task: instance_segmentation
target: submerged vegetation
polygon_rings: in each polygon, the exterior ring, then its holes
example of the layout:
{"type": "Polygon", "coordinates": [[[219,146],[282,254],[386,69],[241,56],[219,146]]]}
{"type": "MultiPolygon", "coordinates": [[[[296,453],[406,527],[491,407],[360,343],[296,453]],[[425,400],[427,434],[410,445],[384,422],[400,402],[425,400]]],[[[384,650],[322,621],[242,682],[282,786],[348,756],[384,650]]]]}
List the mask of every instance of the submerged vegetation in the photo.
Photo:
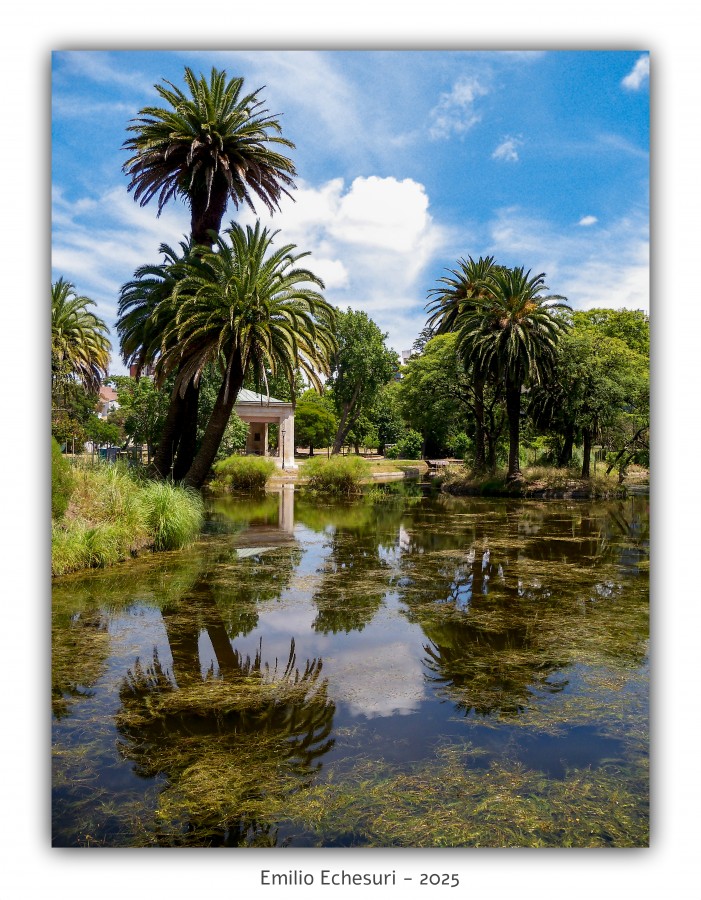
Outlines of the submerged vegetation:
{"type": "Polygon", "coordinates": [[[165,550],[182,548],[199,534],[203,520],[203,504],[200,495],[166,482],[143,482],[121,465],[99,465],[73,469],[73,492],[63,518],[52,520],[52,573],[55,577],[87,568],[110,566],[146,549],[165,550]]]}

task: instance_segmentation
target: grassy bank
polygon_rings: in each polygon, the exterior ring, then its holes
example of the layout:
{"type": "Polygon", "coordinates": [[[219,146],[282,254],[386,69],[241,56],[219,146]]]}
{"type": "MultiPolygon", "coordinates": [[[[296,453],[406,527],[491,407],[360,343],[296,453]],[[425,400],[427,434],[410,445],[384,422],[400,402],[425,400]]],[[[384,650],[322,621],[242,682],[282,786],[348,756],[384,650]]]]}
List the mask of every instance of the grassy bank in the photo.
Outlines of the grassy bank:
{"type": "Polygon", "coordinates": [[[208,486],[214,494],[219,494],[240,491],[258,491],[263,490],[277,468],[273,459],[268,457],[254,456],[244,456],[235,454],[214,464],[214,477],[208,486]]]}
{"type": "Polygon", "coordinates": [[[545,467],[527,467],[522,470],[523,480],[507,483],[505,471],[480,477],[474,477],[465,466],[450,466],[441,477],[441,491],[455,495],[508,496],[553,499],[582,499],[626,497],[627,493],[627,486],[619,484],[617,474],[606,475],[604,469],[592,474],[589,479],[582,479],[577,471],[565,468],[561,469],[545,467]]]}
{"type": "Polygon", "coordinates": [[[75,468],[71,473],[72,487],[70,500],[64,514],[52,520],[52,576],[58,576],[89,568],[113,565],[142,551],[178,549],[193,540],[200,531],[203,519],[203,503],[199,495],[166,482],[141,481],[120,465],[97,465],[93,467],[75,468]]]}

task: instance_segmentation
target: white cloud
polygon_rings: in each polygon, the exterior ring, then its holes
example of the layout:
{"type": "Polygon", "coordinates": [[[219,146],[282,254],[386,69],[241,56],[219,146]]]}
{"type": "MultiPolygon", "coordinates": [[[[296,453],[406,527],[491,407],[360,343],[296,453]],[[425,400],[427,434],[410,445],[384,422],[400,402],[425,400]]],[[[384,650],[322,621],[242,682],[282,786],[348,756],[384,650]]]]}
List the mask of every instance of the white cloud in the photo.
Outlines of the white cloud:
{"type": "MultiPolygon", "coordinates": [[[[419,281],[427,266],[445,245],[447,232],[434,222],[429,212],[429,200],[423,186],[412,179],[357,177],[348,187],[342,179],[333,179],[318,187],[302,184],[294,194],[295,201],[284,199],[280,213],[264,219],[267,226],[281,230],[277,240],[296,244],[298,249],[312,251],[304,263],[326,282],[326,298],[341,308],[363,309],[389,336],[388,343],[398,351],[410,347],[424,323],[425,286],[419,281]]],[[[253,223],[254,216],[247,211],[238,217],[239,221],[253,223]]]]}
{"type": "Polygon", "coordinates": [[[498,147],[492,152],[492,159],[502,160],[508,162],[517,162],[519,158],[518,156],[517,147],[524,143],[521,139],[513,137],[506,137],[498,147]]]}
{"type": "Polygon", "coordinates": [[[447,138],[453,133],[461,135],[465,133],[481,120],[481,115],[474,111],[475,100],[479,97],[486,95],[489,91],[474,77],[464,77],[455,82],[451,92],[442,94],[438,103],[430,113],[431,124],[429,130],[429,135],[433,140],[447,138]]]}
{"type": "Polygon", "coordinates": [[[629,90],[639,90],[644,83],[648,81],[650,64],[649,55],[646,54],[639,57],[630,73],[622,79],[622,83],[623,87],[629,90]]]}
{"type": "Polygon", "coordinates": [[[596,216],[590,215],[586,215],[579,220],[578,225],[585,227],[591,226],[597,223],[598,220],[596,216]]]}
{"type": "Polygon", "coordinates": [[[641,309],[649,311],[649,231],[647,217],[637,214],[623,216],[608,228],[588,229],[566,232],[546,220],[530,216],[517,208],[513,207],[500,211],[490,227],[490,243],[487,249],[508,265],[523,265],[534,274],[544,271],[550,292],[566,296],[573,307],[579,309],[599,307],[641,309]]]}

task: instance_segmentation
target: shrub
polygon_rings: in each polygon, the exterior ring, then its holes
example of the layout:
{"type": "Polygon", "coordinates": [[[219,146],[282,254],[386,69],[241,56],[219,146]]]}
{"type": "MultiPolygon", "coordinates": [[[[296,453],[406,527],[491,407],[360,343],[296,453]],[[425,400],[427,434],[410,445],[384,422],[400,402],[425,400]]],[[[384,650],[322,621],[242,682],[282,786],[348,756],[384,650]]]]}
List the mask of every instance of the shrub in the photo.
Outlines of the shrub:
{"type": "Polygon", "coordinates": [[[420,459],[423,442],[422,436],[419,432],[409,429],[401,438],[396,445],[397,451],[397,456],[392,458],[409,459],[420,459]]]}
{"type": "Polygon", "coordinates": [[[58,519],[62,517],[68,506],[74,485],[70,464],[63,455],[57,440],[53,436],[51,440],[52,462],[52,488],[51,499],[52,519],[58,519]]]}
{"type": "Polygon", "coordinates": [[[234,455],[213,464],[215,477],[211,484],[213,490],[235,491],[240,490],[262,490],[276,469],[275,461],[267,457],[234,455]]]}
{"type": "Polygon", "coordinates": [[[307,489],[317,492],[348,495],[360,492],[363,479],[369,477],[371,473],[371,468],[368,462],[360,457],[354,456],[343,457],[336,456],[329,459],[317,458],[309,459],[304,465],[303,474],[309,478],[307,489]]]}
{"type": "Polygon", "coordinates": [[[153,540],[154,550],[163,550],[178,549],[191,542],[201,529],[204,516],[204,508],[201,496],[193,491],[178,487],[168,482],[153,482],[144,488],[140,496],[140,502],[143,512],[146,529],[153,540]]]}
{"type": "Polygon", "coordinates": [[[461,432],[453,436],[452,436],[448,443],[448,449],[452,456],[453,457],[459,459],[465,459],[472,448],[472,442],[465,432],[461,432]]]}

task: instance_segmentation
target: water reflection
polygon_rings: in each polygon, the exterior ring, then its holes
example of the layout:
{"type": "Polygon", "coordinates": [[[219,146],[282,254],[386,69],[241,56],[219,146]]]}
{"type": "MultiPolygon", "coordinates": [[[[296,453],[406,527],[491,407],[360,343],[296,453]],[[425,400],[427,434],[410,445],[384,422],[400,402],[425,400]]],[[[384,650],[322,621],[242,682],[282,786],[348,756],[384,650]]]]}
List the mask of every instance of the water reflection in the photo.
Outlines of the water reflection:
{"type": "Polygon", "coordinates": [[[56,744],[57,843],[80,844],[77,820],[105,843],[272,846],[284,840],[304,844],[303,829],[286,826],[283,839],[277,823],[286,799],[323,786],[331,762],[348,772],[370,760],[392,759],[397,765],[430,762],[439,745],[467,736],[487,767],[515,761],[561,779],[570,765],[599,767],[614,752],[622,758],[645,748],[646,704],[648,511],[645,497],[613,503],[535,503],[427,496],[420,488],[391,485],[380,502],[319,503],[287,489],[253,499],[215,501],[203,539],[189,551],[141,559],[115,569],[58,580],[54,586],[53,689],[56,744]],[[100,816],[107,798],[124,796],[124,811],[100,816]],[[134,797],[142,797],[140,812],[134,813],[134,797]],[[75,777],[91,765],[90,778],[75,777]]]}

